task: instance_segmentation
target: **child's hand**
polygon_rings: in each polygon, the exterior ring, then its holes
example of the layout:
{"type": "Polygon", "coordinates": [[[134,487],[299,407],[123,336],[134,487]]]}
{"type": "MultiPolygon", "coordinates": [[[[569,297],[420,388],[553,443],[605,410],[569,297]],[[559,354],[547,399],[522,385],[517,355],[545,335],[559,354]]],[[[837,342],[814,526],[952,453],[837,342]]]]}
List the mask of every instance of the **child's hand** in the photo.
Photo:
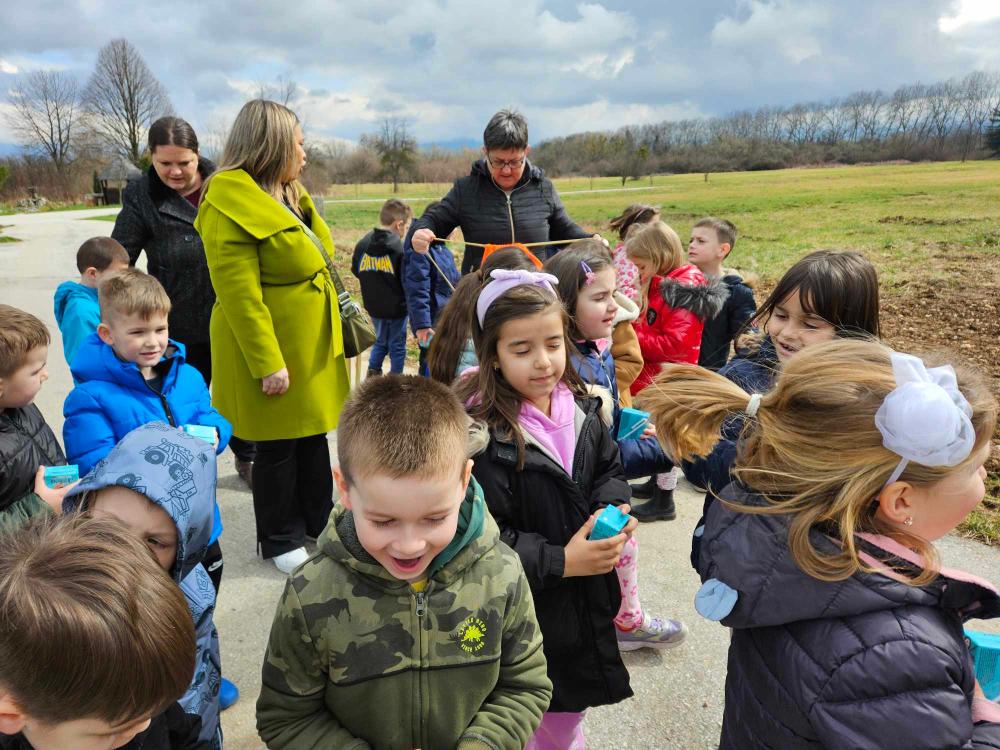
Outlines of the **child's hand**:
{"type": "Polygon", "coordinates": [[[641,439],[644,439],[652,437],[655,438],[657,433],[654,425],[648,422],[647,425],[641,436],[641,439]]]}
{"type": "Polygon", "coordinates": [[[574,535],[565,548],[565,560],[563,577],[573,577],[605,574],[613,570],[618,561],[621,550],[627,540],[626,534],[622,533],[607,539],[592,541],[587,538],[591,531],[597,516],[595,512],[588,520],[574,535]]]}
{"type": "Polygon", "coordinates": [[[52,510],[55,515],[60,515],[62,512],[62,505],[64,496],[79,483],[79,480],[70,484],[56,488],[49,487],[45,482],[45,466],[40,466],[36,473],[34,485],[34,491],[52,510]]]}
{"type": "Polygon", "coordinates": [[[419,346],[426,348],[429,344],[434,332],[432,328],[423,328],[416,331],[416,336],[419,346]]]}
{"type": "MultiPolygon", "coordinates": [[[[626,539],[631,539],[634,532],[638,527],[638,518],[630,517],[621,533],[625,534],[626,539]]],[[[626,504],[618,507],[623,514],[629,515],[631,509],[630,505],[626,504]]]]}

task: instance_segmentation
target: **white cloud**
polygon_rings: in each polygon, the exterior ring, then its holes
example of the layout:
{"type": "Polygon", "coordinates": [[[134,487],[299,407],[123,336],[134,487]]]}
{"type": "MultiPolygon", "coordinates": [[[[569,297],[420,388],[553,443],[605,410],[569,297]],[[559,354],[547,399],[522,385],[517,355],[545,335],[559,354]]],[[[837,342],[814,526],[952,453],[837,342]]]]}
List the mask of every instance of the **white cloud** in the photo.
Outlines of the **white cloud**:
{"type": "Polygon", "coordinates": [[[732,17],[722,18],[711,31],[711,40],[714,47],[739,55],[745,51],[770,57],[772,51],[776,51],[788,62],[796,65],[822,54],[821,33],[830,22],[829,12],[815,3],[794,3],[790,0],[751,0],[747,5],[750,12],[743,21],[732,17]]]}
{"type": "Polygon", "coordinates": [[[4,59],[0,58],[0,73],[3,73],[13,75],[17,74],[19,72],[19,68],[15,65],[11,63],[4,59]]]}
{"type": "Polygon", "coordinates": [[[958,0],[953,14],[941,16],[938,23],[939,29],[946,33],[952,33],[971,24],[983,23],[1000,17],[1000,4],[995,0],[958,0]]]}

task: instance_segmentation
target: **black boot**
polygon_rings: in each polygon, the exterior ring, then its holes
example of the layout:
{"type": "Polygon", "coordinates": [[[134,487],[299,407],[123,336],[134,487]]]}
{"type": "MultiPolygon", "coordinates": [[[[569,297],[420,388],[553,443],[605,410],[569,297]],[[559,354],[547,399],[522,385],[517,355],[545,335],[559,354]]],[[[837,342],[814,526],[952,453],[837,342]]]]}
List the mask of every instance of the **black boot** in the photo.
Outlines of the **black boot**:
{"type": "Polygon", "coordinates": [[[367,378],[381,376],[384,374],[381,370],[377,370],[369,369],[366,376],[367,378]]]}
{"type": "Polygon", "coordinates": [[[633,498],[644,499],[652,498],[656,485],[656,478],[654,474],[647,482],[638,485],[634,484],[630,485],[632,496],[633,498]]]}
{"type": "Polygon", "coordinates": [[[644,503],[631,509],[631,515],[641,522],[649,522],[661,520],[673,520],[677,517],[673,495],[673,490],[665,490],[655,486],[651,499],[644,503]]]}

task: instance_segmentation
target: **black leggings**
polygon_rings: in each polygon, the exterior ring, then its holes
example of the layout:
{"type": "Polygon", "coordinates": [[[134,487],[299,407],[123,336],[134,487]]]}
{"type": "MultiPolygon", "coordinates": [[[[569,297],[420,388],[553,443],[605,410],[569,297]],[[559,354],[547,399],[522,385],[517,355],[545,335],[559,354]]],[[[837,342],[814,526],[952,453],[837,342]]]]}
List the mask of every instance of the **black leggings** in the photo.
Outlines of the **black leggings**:
{"type": "Polygon", "coordinates": [[[317,537],[325,527],[333,506],[333,481],[331,471],[329,448],[325,433],[296,439],[265,441],[258,441],[252,481],[254,507],[258,540],[264,559],[272,558],[303,546],[306,536],[317,537]]]}

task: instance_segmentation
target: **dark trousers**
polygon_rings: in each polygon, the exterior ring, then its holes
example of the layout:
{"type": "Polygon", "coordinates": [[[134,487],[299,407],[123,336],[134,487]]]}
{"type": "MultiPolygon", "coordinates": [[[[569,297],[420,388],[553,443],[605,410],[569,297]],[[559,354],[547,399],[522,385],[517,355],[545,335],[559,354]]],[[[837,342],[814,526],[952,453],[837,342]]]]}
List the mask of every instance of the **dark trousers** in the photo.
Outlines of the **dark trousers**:
{"type": "MultiPolygon", "coordinates": [[[[201,373],[207,384],[211,385],[212,371],[210,342],[189,344],[185,343],[187,363],[193,366],[201,373]]],[[[245,462],[253,462],[255,458],[255,447],[253,442],[243,440],[235,435],[230,438],[229,446],[236,458],[245,462]]]]}
{"type": "Polygon", "coordinates": [[[295,439],[267,441],[258,441],[253,476],[253,497],[258,541],[264,558],[268,559],[304,546],[306,536],[317,537],[325,527],[333,507],[333,484],[328,443],[325,434],[295,439]]]}

